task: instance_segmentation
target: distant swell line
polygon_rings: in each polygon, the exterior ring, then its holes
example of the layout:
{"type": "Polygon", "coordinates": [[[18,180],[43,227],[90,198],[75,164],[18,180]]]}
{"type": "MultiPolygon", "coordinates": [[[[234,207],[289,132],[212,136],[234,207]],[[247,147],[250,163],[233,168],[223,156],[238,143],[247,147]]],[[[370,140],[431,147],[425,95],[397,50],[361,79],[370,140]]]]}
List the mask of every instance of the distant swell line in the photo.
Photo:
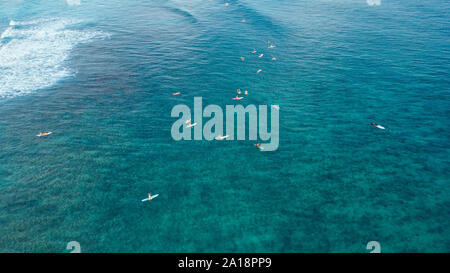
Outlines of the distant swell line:
{"type": "Polygon", "coordinates": [[[182,9],[168,6],[163,6],[164,9],[173,13],[181,16],[189,20],[194,23],[195,23],[198,21],[196,17],[187,11],[182,9]]]}
{"type": "Polygon", "coordinates": [[[241,13],[242,13],[244,18],[253,20],[254,21],[258,22],[260,26],[264,26],[273,33],[274,32],[282,33],[284,29],[281,25],[277,24],[272,18],[263,14],[239,1],[227,1],[229,2],[234,6],[238,7],[236,10],[241,13]]]}

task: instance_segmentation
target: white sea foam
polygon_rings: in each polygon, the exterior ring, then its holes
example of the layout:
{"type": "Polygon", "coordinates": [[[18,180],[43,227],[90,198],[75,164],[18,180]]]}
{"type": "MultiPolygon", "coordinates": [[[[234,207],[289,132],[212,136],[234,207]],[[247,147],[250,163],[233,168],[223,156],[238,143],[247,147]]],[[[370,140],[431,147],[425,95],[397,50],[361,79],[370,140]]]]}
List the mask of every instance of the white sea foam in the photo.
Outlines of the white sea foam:
{"type": "Polygon", "coordinates": [[[370,6],[374,6],[374,5],[378,6],[381,5],[381,0],[366,0],[367,4],[370,6]]]}
{"type": "Polygon", "coordinates": [[[69,29],[80,21],[54,18],[52,19],[47,19],[19,22],[11,21],[9,26],[0,36],[0,100],[29,93],[36,90],[51,86],[61,79],[71,75],[71,71],[66,66],[66,61],[72,49],[78,44],[88,42],[94,39],[107,37],[106,33],[95,31],[88,31],[69,29]]]}
{"type": "Polygon", "coordinates": [[[58,19],[56,18],[43,18],[39,19],[26,21],[17,21],[11,20],[9,24],[11,26],[22,26],[29,25],[38,24],[46,22],[56,21],[58,19]]]}
{"type": "Polygon", "coordinates": [[[66,0],[67,4],[71,6],[76,6],[81,5],[81,0],[66,0]]]}

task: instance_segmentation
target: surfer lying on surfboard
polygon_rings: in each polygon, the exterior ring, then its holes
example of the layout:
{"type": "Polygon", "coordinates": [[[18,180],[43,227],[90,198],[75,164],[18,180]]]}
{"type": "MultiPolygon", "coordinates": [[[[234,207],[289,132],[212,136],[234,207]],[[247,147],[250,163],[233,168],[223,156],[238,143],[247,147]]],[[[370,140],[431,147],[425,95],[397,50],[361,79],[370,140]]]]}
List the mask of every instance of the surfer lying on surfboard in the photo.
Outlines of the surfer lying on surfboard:
{"type": "Polygon", "coordinates": [[[218,135],[216,138],[216,140],[222,140],[227,138],[230,136],[226,135],[224,136],[218,135]]]}
{"type": "Polygon", "coordinates": [[[44,136],[48,136],[49,135],[53,133],[51,132],[42,132],[44,133],[41,132],[36,136],[40,137],[44,136]]]}
{"type": "Polygon", "coordinates": [[[160,195],[158,194],[156,194],[152,196],[150,195],[152,194],[148,193],[148,198],[143,199],[142,202],[149,201],[150,201],[160,195]]]}
{"type": "Polygon", "coordinates": [[[236,97],[232,98],[234,100],[239,100],[243,99],[243,97],[239,97],[237,94],[236,97]]]}
{"type": "Polygon", "coordinates": [[[371,122],[371,126],[372,125],[380,129],[384,130],[386,128],[373,122],[371,122]]]}

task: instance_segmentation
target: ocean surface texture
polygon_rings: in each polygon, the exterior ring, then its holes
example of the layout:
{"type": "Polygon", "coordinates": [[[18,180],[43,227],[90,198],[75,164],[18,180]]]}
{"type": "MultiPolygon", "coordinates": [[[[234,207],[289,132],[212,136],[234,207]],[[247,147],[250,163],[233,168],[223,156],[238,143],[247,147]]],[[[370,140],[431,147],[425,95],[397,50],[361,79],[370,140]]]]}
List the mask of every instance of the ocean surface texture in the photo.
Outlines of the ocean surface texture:
{"type": "Polygon", "coordinates": [[[44,0],[38,1],[0,0],[0,252],[65,252],[68,241],[79,241],[83,252],[370,252],[366,248],[368,241],[379,241],[382,252],[450,252],[450,122],[450,2],[445,0],[297,0],[227,0],[164,1],[124,0],[44,0]],[[279,105],[280,142],[278,151],[262,152],[255,148],[256,141],[174,141],[171,136],[171,109],[179,103],[193,107],[193,97],[203,97],[203,104],[231,105],[238,88],[249,91],[240,104],[279,105]],[[140,202],[149,192],[160,196],[150,202],[140,202]],[[49,137],[35,137],[42,131],[54,132],[49,137]],[[385,131],[372,126],[371,122],[384,125],[385,131]]]}

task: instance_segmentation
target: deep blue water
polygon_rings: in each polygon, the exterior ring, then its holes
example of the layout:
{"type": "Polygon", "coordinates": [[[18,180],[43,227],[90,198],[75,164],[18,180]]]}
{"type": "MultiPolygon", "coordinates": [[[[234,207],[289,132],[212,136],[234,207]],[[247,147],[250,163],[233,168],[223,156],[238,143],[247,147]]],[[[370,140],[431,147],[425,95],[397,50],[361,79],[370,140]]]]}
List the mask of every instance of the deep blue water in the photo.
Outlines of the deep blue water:
{"type": "Polygon", "coordinates": [[[367,241],[379,241],[383,252],[450,252],[450,181],[449,177],[450,105],[450,2],[442,0],[420,1],[382,0],[381,5],[369,6],[364,0],[246,1],[190,1],[149,1],[139,0],[81,1],[81,5],[69,5],[63,0],[21,1],[0,1],[0,252],[64,252],[68,241],[79,241],[83,252],[366,252],[367,241]],[[175,119],[170,117],[172,106],[182,103],[192,106],[194,96],[202,96],[204,104],[230,105],[238,87],[250,93],[241,104],[280,105],[280,146],[276,152],[260,152],[254,146],[255,141],[174,141],[169,133],[175,119]],[[149,192],[161,194],[150,203],[139,202],[149,192]],[[35,137],[42,130],[53,131],[48,138],[35,137]],[[382,124],[387,130],[380,130],[370,125],[372,121],[382,124]],[[250,52],[254,49],[265,56],[260,58],[250,52]],[[275,45],[274,49],[267,49],[267,41],[275,45]]]}

